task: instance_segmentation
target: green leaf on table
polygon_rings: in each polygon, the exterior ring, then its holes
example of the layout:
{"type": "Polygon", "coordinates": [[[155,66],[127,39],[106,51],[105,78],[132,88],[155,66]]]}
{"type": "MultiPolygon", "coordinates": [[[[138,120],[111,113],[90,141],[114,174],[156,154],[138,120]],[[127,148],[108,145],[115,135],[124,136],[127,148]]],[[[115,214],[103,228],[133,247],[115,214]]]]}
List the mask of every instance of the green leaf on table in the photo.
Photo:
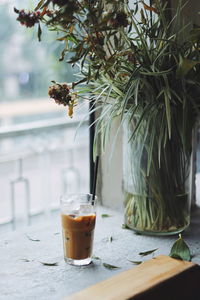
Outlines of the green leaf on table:
{"type": "Polygon", "coordinates": [[[146,256],[153,253],[157,250],[159,249],[157,248],[155,249],[149,250],[144,252],[140,252],[139,255],[142,256],[146,256]]]}
{"type": "Polygon", "coordinates": [[[142,261],[136,261],[128,260],[132,263],[138,265],[142,263],[142,261]]]}
{"type": "Polygon", "coordinates": [[[21,261],[28,262],[30,262],[34,260],[25,259],[21,259],[21,261]]]}
{"type": "Polygon", "coordinates": [[[101,217],[104,218],[111,217],[111,215],[107,214],[102,214],[101,217]]]}
{"type": "Polygon", "coordinates": [[[115,269],[120,268],[120,267],[112,265],[105,263],[103,263],[103,266],[108,269],[115,269]]]}
{"type": "Polygon", "coordinates": [[[31,238],[30,236],[26,234],[26,236],[30,241],[39,242],[41,241],[38,239],[31,238]]]}
{"type": "Polygon", "coordinates": [[[108,242],[112,243],[111,242],[113,241],[113,237],[111,236],[107,237],[106,236],[103,240],[102,238],[102,241],[107,243],[108,242]]]}
{"type": "Polygon", "coordinates": [[[179,259],[187,261],[190,261],[191,259],[190,249],[189,248],[185,241],[182,238],[181,234],[179,234],[179,238],[176,240],[171,249],[171,251],[169,255],[170,257],[179,259]]]}
{"type": "Polygon", "coordinates": [[[112,242],[113,241],[113,237],[111,235],[109,238],[109,242],[112,242]]]}
{"type": "Polygon", "coordinates": [[[57,266],[58,264],[58,262],[50,263],[38,261],[43,265],[48,266],[57,266]]]}

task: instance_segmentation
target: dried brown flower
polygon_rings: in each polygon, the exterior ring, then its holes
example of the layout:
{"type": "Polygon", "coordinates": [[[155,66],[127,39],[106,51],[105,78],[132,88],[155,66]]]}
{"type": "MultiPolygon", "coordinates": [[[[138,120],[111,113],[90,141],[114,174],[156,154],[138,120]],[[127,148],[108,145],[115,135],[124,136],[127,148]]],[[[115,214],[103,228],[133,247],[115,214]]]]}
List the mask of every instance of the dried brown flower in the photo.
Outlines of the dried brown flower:
{"type": "Polygon", "coordinates": [[[65,106],[68,106],[68,114],[71,118],[73,115],[73,109],[76,103],[76,94],[70,91],[71,87],[68,86],[67,83],[57,83],[55,81],[53,85],[49,87],[48,92],[49,96],[54,99],[55,102],[60,105],[61,104],[65,106]]]}
{"type": "Polygon", "coordinates": [[[48,93],[51,99],[52,98],[53,98],[57,104],[61,104],[65,106],[69,104],[70,100],[71,100],[70,89],[66,83],[62,83],[60,84],[56,83],[49,87],[48,93]]]}
{"type": "Polygon", "coordinates": [[[115,28],[117,28],[121,26],[124,27],[128,26],[129,22],[128,24],[128,18],[126,13],[122,11],[123,12],[120,12],[116,13],[116,15],[110,19],[109,23],[115,28]]]}
{"type": "Polygon", "coordinates": [[[25,12],[25,9],[19,10],[15,8],[14,9],[14,10],[18,15],[17,19],[21,24],[26,26],[27,27],[32,27],[37,23],[38,23],[41,17],[42,16],[40,11],[31,11],[25,12]]]}

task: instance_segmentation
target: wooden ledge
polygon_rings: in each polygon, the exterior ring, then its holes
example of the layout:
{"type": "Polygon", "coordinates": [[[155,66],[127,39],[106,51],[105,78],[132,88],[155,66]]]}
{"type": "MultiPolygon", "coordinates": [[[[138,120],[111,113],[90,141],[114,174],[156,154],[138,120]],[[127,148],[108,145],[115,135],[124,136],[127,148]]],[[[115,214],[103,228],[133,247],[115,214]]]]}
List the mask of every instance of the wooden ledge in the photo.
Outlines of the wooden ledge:
{"type": "Polygon", "coordinates": [[[126,300],[130,299],[145,300],[193,300],[198,299],[198,294],[200,296],[200,266],[191,262],[183,261],[166,256],[161,255],[147,261],[134,268],[114,276],[104,281],[98,283],[64,299],[67,300],[126,300]]]}

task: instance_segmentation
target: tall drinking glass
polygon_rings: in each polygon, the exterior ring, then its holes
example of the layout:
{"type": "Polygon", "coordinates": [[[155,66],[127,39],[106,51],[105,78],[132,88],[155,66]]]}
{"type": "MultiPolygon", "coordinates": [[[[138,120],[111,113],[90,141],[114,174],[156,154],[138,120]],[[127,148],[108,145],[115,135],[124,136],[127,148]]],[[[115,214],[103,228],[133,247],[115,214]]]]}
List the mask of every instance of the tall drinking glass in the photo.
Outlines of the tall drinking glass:
{"type": "Polygon", "coordinates": [[[93,241],[94,231],[96,219],[96,203],[97,197],[94,201],[91,194],[73,194],[71,195],[66,195],[61,197],[61,216],[62,230],[63,240],[64,258],[67,263],[80,266],[87,265],[91,262],[92,258],[93,241]]]}

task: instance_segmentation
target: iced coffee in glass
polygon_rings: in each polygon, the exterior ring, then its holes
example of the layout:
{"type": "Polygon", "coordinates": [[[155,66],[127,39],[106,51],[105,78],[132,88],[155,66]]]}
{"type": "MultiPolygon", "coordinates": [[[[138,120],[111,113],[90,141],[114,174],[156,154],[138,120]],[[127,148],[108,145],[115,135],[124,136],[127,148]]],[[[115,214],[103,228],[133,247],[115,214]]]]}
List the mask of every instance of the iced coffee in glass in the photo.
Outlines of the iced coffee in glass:
{"type": "Polygon", "coordinates": [[[94,200],[91,194],[75,194],[71,195],[61,196],[61,214],[62,230],[63,240],[64,258],[67,263],[80,266],[89,264],[91,262],[93,243],[94,230],[95,226],[96,218],[96,196],[94,200]]]}

